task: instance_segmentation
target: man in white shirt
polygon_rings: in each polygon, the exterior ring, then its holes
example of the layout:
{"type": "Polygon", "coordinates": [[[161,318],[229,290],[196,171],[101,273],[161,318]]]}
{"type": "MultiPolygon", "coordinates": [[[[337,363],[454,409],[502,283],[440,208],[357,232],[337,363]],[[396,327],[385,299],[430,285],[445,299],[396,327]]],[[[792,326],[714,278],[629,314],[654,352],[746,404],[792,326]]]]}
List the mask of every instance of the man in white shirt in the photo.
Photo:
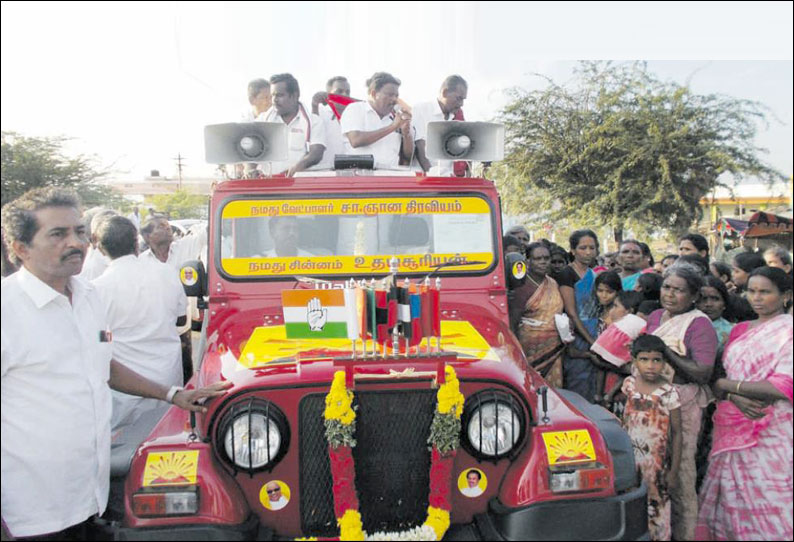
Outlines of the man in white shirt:
{"type": "Polygon", "coordinates": [[[139,208],[136,206],[134,206],[131,213],[127,217],[135,226],[137,231],[140,229],[140,219],[139,208]]]}
{"type": "Polygon", "coordinates": [[[277,511],[285,507],[289,501],[284,497],[279,483],[275,481],[271,481],[266,486],[266,490],[268,497],[268,508],[273,511],[277,511]]]}
{"type": "Polygon", "coordinates": [[[324,130],[324,126],[319,116],[309,114],[299,100],[300,92],[298,81],[290,74],[286,73],[272,76],[270,81],[273,100],[273,107],[257,119],[266,122],[278,122],[288,125],[288,160],[284,162],[271,162],[271,174],[285,173],[289,177],[319,163],[323,156],[326,146],[324,130]]]}
{"type": "MultiPolygon", "coordinates": [[[[101,223],[96,233],[99,249],[112,260],[107,270],[92,282],[107,309],[108,324],[112,335],[112,353],[115,360],[150,380],[169,387],[183,385],[180,338],[177,329],[177,323],[186,319],[187,298],[179,278],[167,264],[138,258],[137,231],[128,219],[116,215],[101,223]]],[[[114,433],[120,427],[133,424],[146,411],[160,407],[160,402],[114,391],[111,429],[114,433]]]]}
{"type": "Polygon", "coordinates": [[[442,176],[453,176],[453,160],[440,160],[431,164],[426,154],[427,123],[434,121],[447,121],[454,120],[456,113],[460,111],[467,96],[467,83],[460,75],[451,75],[443,81],[437,100],[416,104],[413,109],[414,124],[416,128],[416,144],[417,158],[423,170],[431,175],[442,176]]]}
{"type": "Polygon", "coordinates": [[[258,117],[266,112],[272,105],[271,86],[268,80],[259,78],[251,81],[248,85],[247,90],[250,107],[243,114],[242,119],[245,123],[255,121],[258,117]]]}
{"type": "Polygon", "coordinates": [[[111,389],[167,401],[187,410],[207,412],[196,400],[222,395],[228,384],[187,391],[154,383],[112,359],[106,311],[92,284],[76,276],[81,269],[88,244],[85,226],[80,222],[79,199],[73,191],[49,186],[30,191],[2,208],[2,225],[13,259],[23,265],[18,272],[2,281],[0,301],[0,333],[2,444],[2,513],[5,535],[24,537],[50,535],[54,540],[76,535],[73,530],[106,510],[109,489],[111,389]]]}
{"type": "Polygon", "coordinates": [[[341,130],[346,139],[345,146],[346,152],[350,154],[370,154],[374,156],[376,168],[390,169],[402,164],[410,164],[414,148],[414,140],[411,114],[404,110],[394,110],[398,102],[400,81],[389,73],[377,72],[367,82],[369,96],[367,101],[353,103],[346,108],[341,120],[341,130]]]}
{"type": "MultiPolygon", "coordinates": [[[[174,241],[173,231],[166,217],[154,214],[146,219],[141,229],[141,234],[149,248],[141,254],[140,258],[146,261],[157,261],[168,264],[174,271],[177,278],[183,262],[199,259],[205,253],[207,246],[207,229],[205,224],[201,223],[190,230],[188,234],[174,241]]],[[[190,305],[187,312],[187,323],[178,329],[182,345],[182,358],[184,382],[188,381],[192,375],[192,350],[190,321],[191,313],[190,305]]],[[[202,258],[206,263],[206,255],[202,258]]]]}
{"type": "Polygon", "coordinates": [[[109,217],[117,214],[114,210],[97,207],[85,212],[83,216],[83,222],[86,227],[90,243],[79,277],[89,281],[101,275],[109,265],[109,259],[98,250],[94,233],[102,221],[109,217]]]}
{"type": "Polygon", "coordinates": [[[460,491],[467,497],[473,498],[482,495],[483,491],[479,486],[481,475],[479,471],[475,469],[472,469],[467,472],[466,478],[467,480],[467,486],[460,491]]]}
{"type": "Polygon", "coordinates": [[[265,252],[264,257],[307,257],[313,255],[298,247],[299,233],[299,229],[297,217],[293,216],[277,216],[269,219],[268,226],[271,237],[274,242],[274,247],[265,252]]]}
{"type": "MultiPolygon", "coordinates": [[[[326,148],[321,161],[311,169],[333,169],[335,156],[346,152],[344,143],[345,139],[342,135],[341,128],[341,122],[334,112],[328,105],[328,94],[350,97],[351,88],[347,79],[342,76],[335,76],[328,80],[325,92],[317,92],[312,99],[312,113],[318,115],[324,124],[326,144],[326,148]]],[[[347,105],[336,104],[336,108],[340,115],[345,111],[347,105]]]]}

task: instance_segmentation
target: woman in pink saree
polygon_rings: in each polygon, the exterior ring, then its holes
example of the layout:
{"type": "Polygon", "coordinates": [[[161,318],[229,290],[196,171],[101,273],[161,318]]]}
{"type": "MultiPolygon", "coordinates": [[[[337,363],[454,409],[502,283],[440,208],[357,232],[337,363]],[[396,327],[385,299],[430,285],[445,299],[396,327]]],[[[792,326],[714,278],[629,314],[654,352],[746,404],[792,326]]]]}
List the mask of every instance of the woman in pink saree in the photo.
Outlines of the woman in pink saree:
{"type": "Polygon", "coordinates": [[[791,540],[794,536],[792,525],[793,412],[792,403],[792,316],[785,313],[791,300],[793,286],[783,270],[765,267],[753,271],[748,282],[747,297],[758,316],[757,320],[737,324],[732,330],[722,359],[727,377],[718,379],[714,385],[714,392],[721,400],[714,415],[713,443],[707,474],[700,493],[700,507],[695,536],[699,540],[791,540]]]}

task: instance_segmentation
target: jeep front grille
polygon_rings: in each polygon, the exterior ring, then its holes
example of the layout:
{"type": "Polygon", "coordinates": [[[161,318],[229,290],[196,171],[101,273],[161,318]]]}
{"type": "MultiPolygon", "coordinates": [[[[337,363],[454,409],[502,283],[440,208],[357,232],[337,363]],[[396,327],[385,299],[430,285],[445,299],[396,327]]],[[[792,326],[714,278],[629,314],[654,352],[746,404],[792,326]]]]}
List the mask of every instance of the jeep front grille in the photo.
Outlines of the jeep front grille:
{"type": "MultiPolygon", "coordinates": [[[[421,525],[425,518],[428,505],[430,454],[427,441],[436,403],[436,392],[432,390],[411,390],[407,391],[356,391],[356,446],[353,452],[356,465],[356,481],[364,529],[368,532],[403,530],[421,525]]],[[[324,394],[311,394],[301,400],[299,411],[300,481],[301,526],[304,536],[333,536],[338,534],[333,505],[332,483],[327,444],[324,433],[324,394]]]]}

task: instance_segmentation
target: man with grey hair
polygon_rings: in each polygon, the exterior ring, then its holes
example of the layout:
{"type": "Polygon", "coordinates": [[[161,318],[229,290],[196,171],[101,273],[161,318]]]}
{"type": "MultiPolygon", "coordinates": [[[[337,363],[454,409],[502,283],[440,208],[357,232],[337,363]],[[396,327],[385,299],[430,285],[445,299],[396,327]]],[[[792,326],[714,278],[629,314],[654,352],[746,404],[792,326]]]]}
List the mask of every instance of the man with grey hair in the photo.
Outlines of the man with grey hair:
{"type": "MultiPolygon", "coordinates": [[[[95,233],[100,251],[110,259],[110,265],[102,275],[92,281],[107,310],[108,326],[113,335],[112,352],[115,360],[154,382],[171,387],[183,385],[181,346],[177,325],[184,324],[187,299],[179,279],[170,267],[158,261],[138,259],[137,230],[130,219],[115,215],[103,221],[95,233]]],[[[113,391],[112,432],[121,427],[133,424],[143,413],[161,407],[162,402],[113,391]]]]}
{"type": "Polygon", "coordinates": [[[248,99],[250,106],[243,115],[243,121],[250,122],[257,120],[257,118],[268,110],[272,105],[271,86],[269,81],[265,79],[259,78],[249,82],[247,89],[248,99]]]}
{"type": "Polygon", "coordinates": [[[416,157],[422,169],[430,175],[443,176],[453,176],[453,160],[440,160],[432,164],[426,155],[427,123],[435,121],[448,121],[457,120],[456,116],[460,112],[467,95],[468,86],[466,81],[459,75],[449,75],[443,82],[436,100],[417,104],[413,108],[413,120],[416,131],[416,157]]]}
{"type": "Polygon", "coordinates": [[[114,360],[111,351],[111,341],[105,308],[93,285],[78,277],[88,245],[85,227],[80,218],[80,202],[75,192],[54,186],[31,190],[2,208],[2,227],[15,261],[22,263],[20,270],[2,281],[0,301],[0,336],[2,432],[1,450],[3,523],[13,537],[39,537],[45,535],[55,539],[85,539],[89,521],[106,510],[109,489],[111,390],[167,401],[187,410],[207,412],[197,401],[223,394],[228,384],[187,391],[152,382],[114,360]]]}

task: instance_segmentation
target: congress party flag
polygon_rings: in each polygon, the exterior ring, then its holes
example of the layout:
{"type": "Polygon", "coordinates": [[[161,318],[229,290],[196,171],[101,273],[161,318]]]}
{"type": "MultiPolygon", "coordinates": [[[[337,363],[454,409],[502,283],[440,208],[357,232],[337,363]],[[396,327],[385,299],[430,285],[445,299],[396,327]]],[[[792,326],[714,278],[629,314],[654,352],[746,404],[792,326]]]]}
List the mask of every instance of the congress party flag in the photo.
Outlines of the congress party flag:
{"type": "Polygon", "coordinates": [[[351,290],[334,289],[336,290],[282,290],[282,305],[286,334],[288,339],[308,338],[312,339],[323,338],[354,338],[358,336],[357,314],[355,302],[355,293],[351,290]]]}

